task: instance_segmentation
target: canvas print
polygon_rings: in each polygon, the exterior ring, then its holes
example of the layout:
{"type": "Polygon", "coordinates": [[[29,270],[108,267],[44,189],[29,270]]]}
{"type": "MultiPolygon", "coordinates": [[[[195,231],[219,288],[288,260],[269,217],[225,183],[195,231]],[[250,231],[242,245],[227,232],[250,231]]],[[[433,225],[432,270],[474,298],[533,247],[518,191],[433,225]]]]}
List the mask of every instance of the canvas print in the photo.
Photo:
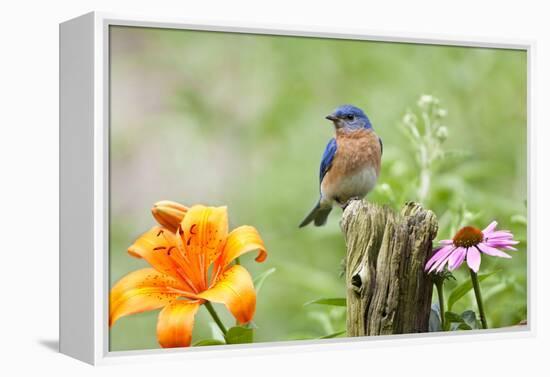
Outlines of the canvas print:
{"type": "Polygon", "coordinates": [[[441,335],[527,328],[528,245],[527,240],[527,51],[521,50],[119,26],[109,27],[109,350],[118,351],[182,347],[204,347],[273,342],[303,341],[400,334],[437,333],[441,335]]]}

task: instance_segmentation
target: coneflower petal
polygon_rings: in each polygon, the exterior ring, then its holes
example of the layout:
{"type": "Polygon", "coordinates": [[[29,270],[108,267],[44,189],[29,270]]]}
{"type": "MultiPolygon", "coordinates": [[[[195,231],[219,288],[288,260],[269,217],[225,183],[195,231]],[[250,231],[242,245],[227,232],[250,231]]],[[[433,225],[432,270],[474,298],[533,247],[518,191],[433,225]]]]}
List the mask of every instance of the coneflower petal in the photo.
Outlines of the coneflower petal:
{"type": "Polygon", "coordinates": [[[451,272],[460,266],[464,260],[467,251],[468,250],[462,247],[458,247],[452,254],[449,258],[448,263],[448,267],[451,272]]]}
{"type": "Polygon", "coordinates": [[[511,258],[511,256],[495,248],[483,243],[480,244],[476,246],[480,249],[480,251],[486,254],[491,256],[495,256],[505,258],[511,258]]]}
{"type": "Polygon", "coordinates": [[[440,265],[445,262],[445,261],[449,254],[453,251],[455,247],[452,245],[448,245],[450,246],[445,246],[436,251],[436,252],[430,259],[427,263],[425,267],[425,271],[429,269],[430,272],[437,268],[440,265]]]}
{"type": "Polygon", "coordinates": [[[486,234],[493,232],[493,231],[496,227],[498,225],[497,221],[493,221],[481,232],[486,236],[488,235],[486,234]]]}
{"type": "Polygon", "coordinates": [[[481,257],[480,253],[476,247],[470,247],[468,250],[467,255],[466,257],[468,266],[475,272],[477,273],[479,270],[481,259],[481,257]]]}

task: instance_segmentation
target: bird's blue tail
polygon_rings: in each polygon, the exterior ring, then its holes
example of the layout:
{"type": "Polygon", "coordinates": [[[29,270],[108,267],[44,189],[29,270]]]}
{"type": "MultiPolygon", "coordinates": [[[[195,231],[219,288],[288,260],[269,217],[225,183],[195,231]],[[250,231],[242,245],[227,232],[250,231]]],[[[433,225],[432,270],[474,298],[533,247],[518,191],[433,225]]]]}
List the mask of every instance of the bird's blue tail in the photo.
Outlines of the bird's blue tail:
{"type": "Polygon", "coordinates": [[[328,216],[332,209],[332,207],[325,208],[321,208],[320,200],[306,217],[299,225],[300,228],[305,226],[313,222],[315,226],[320,226],[325,225],[327,220],[328,216]]]}

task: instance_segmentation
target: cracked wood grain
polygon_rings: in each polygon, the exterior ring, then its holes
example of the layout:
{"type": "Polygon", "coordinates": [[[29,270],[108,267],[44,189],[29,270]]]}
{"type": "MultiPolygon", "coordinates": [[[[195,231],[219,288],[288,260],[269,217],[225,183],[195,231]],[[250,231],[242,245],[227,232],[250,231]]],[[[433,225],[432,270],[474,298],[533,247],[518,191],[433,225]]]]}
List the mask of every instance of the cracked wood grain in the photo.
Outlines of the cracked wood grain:
{"type": "Polygon", "coordinates": [[[382,335],[427,332],[432,293],[432,281],[423,268],[432,249],[432,241],[436,236],[438,228],[436,216],[432,211],[423,209],[419,204],[410,202],[405,204],[399,213],[395,213],[392,209],[357,200],[350,203],[344,212],[341,223],[346,242],[347,326],[348,336],[382,335]]]}

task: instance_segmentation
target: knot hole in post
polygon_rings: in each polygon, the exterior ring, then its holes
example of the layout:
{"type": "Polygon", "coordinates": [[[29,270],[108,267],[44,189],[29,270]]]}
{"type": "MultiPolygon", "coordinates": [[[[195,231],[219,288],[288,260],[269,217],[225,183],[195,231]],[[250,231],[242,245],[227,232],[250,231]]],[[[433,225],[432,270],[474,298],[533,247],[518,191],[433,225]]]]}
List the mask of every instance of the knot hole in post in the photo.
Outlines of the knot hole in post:
{"type": "Polygon", "coordinates": [[[352,276],[352,282],[351,280],[352,286],[353,286],[359,290],[361,289],[362,285],[361,277],[360,277],[359,273],[356,273],[356,274],[352,276]]]}

